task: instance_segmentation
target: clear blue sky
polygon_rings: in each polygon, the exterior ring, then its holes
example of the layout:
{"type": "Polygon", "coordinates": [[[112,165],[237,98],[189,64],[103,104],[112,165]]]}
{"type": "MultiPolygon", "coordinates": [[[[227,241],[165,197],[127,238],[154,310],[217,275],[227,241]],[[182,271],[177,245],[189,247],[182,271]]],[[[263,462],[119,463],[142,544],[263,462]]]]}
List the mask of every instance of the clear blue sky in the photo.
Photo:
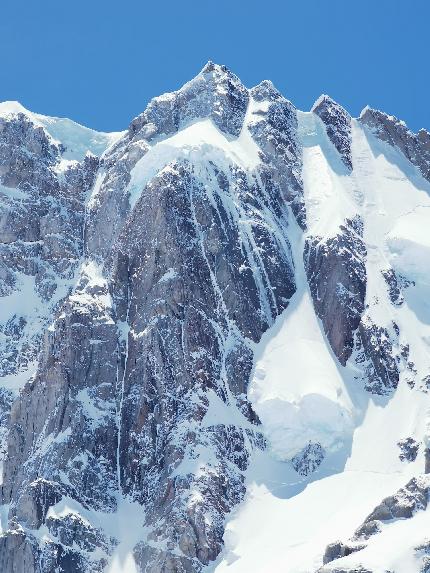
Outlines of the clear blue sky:
{"type": "Polygon", "coordinates": [[[328,93],[355,116],[367,104],[403,118],[414,131],[422,127],[430,128],[430,83],[429,66],[430,0],[157,0],[153,1],[139,0],[2,0],[0,14],[0,100],[17,99],[30,110],[50,115],[66,116],[94,128],[111,131],[125,129],[132,118],[140,113],[152,97],[178,88],[200,70],[208,59],[228,65],[249,88],[263,79],[270,79],[300,109],[307,110],[321,93],[328,93]]]}

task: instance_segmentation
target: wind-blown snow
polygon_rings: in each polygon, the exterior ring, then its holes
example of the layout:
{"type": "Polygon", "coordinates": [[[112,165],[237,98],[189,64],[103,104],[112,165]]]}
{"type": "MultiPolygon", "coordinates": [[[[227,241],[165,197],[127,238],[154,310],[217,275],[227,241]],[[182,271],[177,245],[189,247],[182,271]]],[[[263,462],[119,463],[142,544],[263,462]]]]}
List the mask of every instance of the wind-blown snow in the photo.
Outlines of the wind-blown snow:
{"type": "Polygon", "coordinates": [[[35,362],[30,363],[27,369],[16,373],[7,375],[0,377],[0,388],[7,390],[13,393],[14,395],[18,395],[20,389],[30,380],[31,380],[36,373],[37,367],[37,361],[33,361],[35,362]]]}
{"type": "Polygon", "coordinates": [[[8,199],[11,200],[20,200],[25,199],[29,196],[28,195],[27,193],[19,189],[5,186],[0,184],[0,198],[2,194],[4,196],[8,199]]]}
{"type": "Polygon", "coordinates": [[[82,161],[88,151],[98,156],[102,155],[106,149],[122,136],[124,132],[113,132],[109,133],[99,132],[85,127],[67,118],[59,118],[43,116],[38,114],[32,114],[39,121],[54,140],[62,143],[67,148],[63,155],[64,159],[82,161]]]}
{"type": "MultiPolygon", "coordinates": [[[[88,524],[97,529],[101,530],[107,535],[117,540],[117,544],[109,558],[109,563],[105,573],[138,573],[133,554],[133,550],[136,545],[149,531],[145,525],[145,514],[142,506],[126,498],[118,496],[117,501],[117,510],[113,513],[106,513],[99,511],[89,510],[71,498],[63,497],[60,502],[50,508],[47,517],[64,517],[70,514],[76,514],[88,524]]],[[[37,532],[42,536],[44,527],[37,532]]]]}
{"type": "Polygon", "coordinates": [[[430,275],[428,264],[430,260],[430,235],[428,227],[428,222],[430,215],[430,204],[426,205],[416,206],[412,211],[401,216],[396,223],[387,236],[387,242],[390,253],[390,259],[394,267],[402,274],[406,275],[411,278],[429,283],[430,275]]]}

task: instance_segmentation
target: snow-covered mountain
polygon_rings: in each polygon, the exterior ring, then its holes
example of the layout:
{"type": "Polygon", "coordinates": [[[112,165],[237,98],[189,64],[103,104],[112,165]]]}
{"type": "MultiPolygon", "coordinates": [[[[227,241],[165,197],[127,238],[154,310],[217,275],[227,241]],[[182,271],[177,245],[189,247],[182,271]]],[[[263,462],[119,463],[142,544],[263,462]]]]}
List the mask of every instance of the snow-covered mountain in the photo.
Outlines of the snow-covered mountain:
{"type": "Polygon", "coordinates": [[[97,133],[70,120],[39,116],[10,101],[0,106],[0,455],[3,465],[0,514],[0,570],[4,573],[389,573],[430,572],[430,562],[430,250],[430,132],[412,133],[401,120],[366,107],[357,120],[327,96],[321,96],[310,112],[299,112],[268,80],[249,90],[226,68],[209,62],[199,75],[176,92],[155,98],[122,134],[97,133]]]}

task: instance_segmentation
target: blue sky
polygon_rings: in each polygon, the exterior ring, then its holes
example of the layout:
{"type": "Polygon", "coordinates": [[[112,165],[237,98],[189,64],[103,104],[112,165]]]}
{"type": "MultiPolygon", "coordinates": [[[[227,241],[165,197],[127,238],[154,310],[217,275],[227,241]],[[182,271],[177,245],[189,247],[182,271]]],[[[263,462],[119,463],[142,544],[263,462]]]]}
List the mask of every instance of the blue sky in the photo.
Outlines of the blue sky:
{"type": "Polygon", "coordinates": [[[307,110],[321,93],[328,93],[356,116],[367,103],[404,119],[414,131],[422,127],[430,128],[429,31],[430,25],[430,0],[263,0],[158,0],[149,2],[145,0],[74,0],[70,2],[55,0],[2,0],[0,27],[1,70],[0,81],[0,100],[18,100],[30,110],[50,115],[66,116],[94,128],[108,131],[125,129],[131,119],[142,111],[151,97],[176,89],[198,72],[208,59],[228,65],[249,88],[263,79],[269,79],[300,109],[307,110]]]}

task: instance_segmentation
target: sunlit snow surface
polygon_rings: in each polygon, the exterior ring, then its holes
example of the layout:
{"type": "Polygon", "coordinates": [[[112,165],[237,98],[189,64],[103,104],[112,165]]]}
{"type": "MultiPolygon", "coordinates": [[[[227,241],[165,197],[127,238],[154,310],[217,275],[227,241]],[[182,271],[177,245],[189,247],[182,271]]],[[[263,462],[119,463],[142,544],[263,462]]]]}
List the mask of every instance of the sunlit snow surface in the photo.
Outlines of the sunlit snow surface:
{"type": "Polygon", "coordinates": [[[31,119],[35,124],[43,127],[49,134],[53,140],[64,145],[66,149],[63,155],[64,159],[81,161],[85,156],[88,151],[95,155],[99,156],[123,134],[121,133],[107,133],[95,131],[66,118],[51,117],[31,112],[15,101],[0,102],[0,116],[6,116],[10,114],[22,113],[31,119]]]}
{"type": "MultiPolygon", "coordinates": [[[[193,122],[182,129],[172,136],[161,140],[150,147],[146,154],[139,160],[131,172],[131,179],[128,185],[128,190],[131,208],[134,207],[144,186],[158,173],[172,161],[180,159],[187,159],[196,163],[204,163],[210,161],[232,164],[236,164],[246,170],[251,170],[259,164],[259,149],[247,129],[247,122],[251,119],[252,115],[260,109],[261,105],[253,101],[249,106],[242,131],[238,138],[230,138],[218,129],[211,119],[202,119],[193,122]]],[[[93,204],[100,189],[101,180],[95,185],[89,204],[93,204]]]]}
{"type": "Polygon", "coordinates": [[[325,450],[334,453],[341,448],[346,437],[352,434],[354,423],[354,407],[345,382],[345,378],[334,356],[328,348],[320,323],[315,314],[311,297],[306,281],[302,258],[302,242],[297,231],[290,234],[294,247],[297,289],[288,307],[278,319],[274,327],[264,335],[255,352],[255,367],[248,394],[263,425],[274,455],[281,460],[289,460],[310,442],[319,442],[325,450]]]}
{"type": "MultiPolygon", "coordinates": [[[[418,440],[426,438],[430,404],[427,394],[409,390],[402,373],[398,389],[391,398],[376,397],[364,392],[353,378],[353,365],[342,368],[334,358],[313,310],[308,289],[303,279],[300,239],[296,237],[296,257],[298,289],[289,306],[258,346],[249,397],[261,420],[272,451],[256,454],[248,472],[247,498],[227,520],[224,553],[210,570],[219,573],[308,573],[316,571],[322,564],[322,556],[327,544],[338,539],[346,541],[380,501],[405,485],[409,478],[423,472],[424,464],[422,450],[414,463],[404,464],[399,459],[398,440],[413,435],[418,440]],[[309,440],[319,440],[331,453],[316,472],[307,478],[300,478],[286,462],[282,462],[309,440]]],[[[353,120],[353,173],[348,175],[326,136],[320,120],[312,114],[299,113],[301,135],[304,146],[304,177],[309,233],[326,237],[334,236],[345,218],[360,214],[365,222],[365,240],[368,252],[367,272],[368,276],[367,302],[388,301],[371,305],[371,311],[381,322],[395,319],[405,340],[410,343],[419,378],[430,370],[430,233],[430,186],[402,154],[375,138],[353,120]],[[406,304],[396,308],[389,304],[381,270],[390,266],[416,284],[405,292],[406,304]]],[[[366,549],[336,561],[337,566],[353,567],[362,564],[373,572],[417,573],[420,566],[412,549],[422,542],[430,525],[430,513],[428,509],[409,520],[398,520],[384,527],[381,533],[371,538],[366,549]]]]}

